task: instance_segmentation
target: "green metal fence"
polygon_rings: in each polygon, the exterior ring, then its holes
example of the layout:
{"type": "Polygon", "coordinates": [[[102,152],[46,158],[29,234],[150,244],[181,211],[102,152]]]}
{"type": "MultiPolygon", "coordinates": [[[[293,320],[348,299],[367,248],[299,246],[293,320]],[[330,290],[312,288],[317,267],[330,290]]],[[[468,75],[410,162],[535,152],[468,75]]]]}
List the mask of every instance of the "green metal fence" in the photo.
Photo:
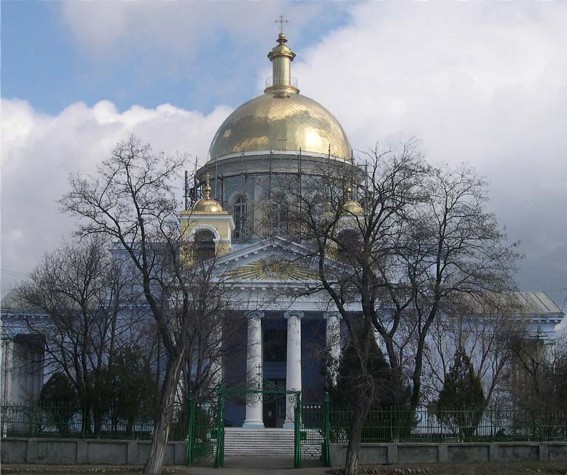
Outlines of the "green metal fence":
{"type": "Polygon", "coordinates": [[[214,462],[215,467],[224,467],[224,448],[225,432],[224,405],[225,399],[236,398],[242,401],[269,401],[276,402],[282,397],[284,404],[288,398],[294,405],[295,420],[294,429],[294,467],[298,469],[301,465],[302,453],[302,440],[304,440],[304,433],[301,429],[302,413],[301,396],[300,392],[283,390],[278,388],[258,390],[250,390],[238,387],[232,388],[224,388],[220,387],[217,392],[217,400],[199,404],[191,400],[189,412],[190,416],[188,434],[188,453],[187,460],[190,465],[202,460],[209,460],[214,462]]]}
{"type": "MultiPolygon", "coordinates": [[[[407,409],[391,408],[382,410],[371,410],[362,433],[362,442],[432,442],[464,440],[475,441],[562,441],[567,440],[567,413],[533,413],[517,410],[486,410],[479,416],[480,422],[476,427],[458,425],[463,421],[474,420],[469,411],[465,410],[447,411],[438,415],[425,409],[419,409],[413,413],[407,409]],[[465,435],[471,432],[472,436],[465,435]]],[[[347,442],[352,418],[352,409],[339,410],[332,408],[329,412],[330,425],[329,438],[330,442],[347,442]]]]}
{"type": "MultiPolygon", "coordinates": [[[[59,406],[54,407],[40,406],[0,406],[0,436],[5,437],[73,438],[92,438],[134,440],[148,440],[152,438],[154,430],[154,424],[152,420],[146,420],[127,421],[104,416],[96,425],[91,417],[89,425],[84,425],[81,411],[75,408],[59,406]]],[[[170,440],[185,440],[187,436],[188,426],[187,407],[179,405],[175,410],[175,414],[170,431],[170,440]]]]}
{"type": "Polygon", "coordinates": [[[322,459],[326,467],[330,465],[330,456],[328,440],[328,431],[329,427],[328,408],[325,402],[322,404],[303,404],[301,408],[301,452],[302,458],[315,458],[322,459]]]}
{"type": "MultiPolygon", "coordinates": [[[[439,414],[423,409],[414,412],[401,408],[390,408],[382,410],[371,410],[362,433],[362,442],[435,442],[464,440],[481,441],[567,441],[567,413],[537,413],[519,410],[485,410],[480,418],[471,417],[470,411],[449,411],[439,414]],[[463,428],[458,425],[471,420],[481,420],[477,426],[463,428]],[[464,438],[464,433],[473,435],[464,438]]],[[[90,427],[84,427],[80,411],[69,407],[1,406],[0,432],[2,437],[46,437],[129,439],[151,439],[154,429],[153,421],[142,420],[130,422],[105,418],[97,424],[97,432],[92,422],[90,427]]],[[[176,407],[175,416],[170,431],[170,440],[187,440],[187,462],[193,464],[207,460],[219,467],[224,466],[224,428],[223,405],[230,392],[220,390],[215,399],[204,402],[191,400],[187,404],[176,407]]],[[[330,442],[347,442],[353,413],[351,408],[341,410],[331,407],[327,395],[321,404],[302,404],[300,393],[283,393],[295,401],[294,464],[297,468],[306,457],[320,457],[325,465],[330,464],[330,442]]],[[[245,394],[241,397],[251,397],[245,394]]]]}

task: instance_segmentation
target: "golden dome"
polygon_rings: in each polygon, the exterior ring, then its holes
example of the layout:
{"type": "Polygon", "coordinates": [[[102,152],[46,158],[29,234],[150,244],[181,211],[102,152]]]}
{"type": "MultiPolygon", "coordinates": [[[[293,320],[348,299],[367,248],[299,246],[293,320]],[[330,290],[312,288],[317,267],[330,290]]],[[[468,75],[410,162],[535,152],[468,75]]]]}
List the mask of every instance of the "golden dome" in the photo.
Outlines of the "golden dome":
{"type": "Polygon", "coordinates": [[[211,189],[209,181],[210,179],[208,173],[206,177],[206,182],[204,190],[204,198],[197,201],[193,207],[192,212],[212,214],[219,213],[223,213],[223,209],[221,205],[217,200],[211,199],[211,189]]]}
{"type": "Polygon", "coordinates": [[[362,207],[357,201],[351,200],[346,202],[345,202],[343,206],[343,210],[351,214],[360,216],[364,214],[364,212],[362,207]]]}
{"type": "Polygon", "coordinates": [[[209,152],[209,160],[213,161],[228,155],[249,152],[290,151],[301,151],[307,154],[311,153],[326,155],[345,160],[350,160],[351,148],[345,133],[341,126],[334,116],[321,105],[305,96],[293,93],[289,94],[267,93],[247,102],[234,111],[224,122],[218,130],[212,142],[209,152]]]}
{"type": "Polygon", "coordinates": [[[273,48],[268,56],[273,65],[273,74],[271,86],[267,87],[264,94],[249,101],[240,106],[223,122],[212,141],[209,152],[209,161],[214,161],[231,155],[252,152],[301,151],[306,154],[324,155],[348,161],[351,155],[351,148],[345,133],[338,121],[329,111],[315,101],[299,94],[299,90],[293,84],[291,73],[291,64],[296,54],[284,44],[288,41],[282,31],[277,40],[278,45],[273,48]]]}
{"type": "Polygon", "coordinates": [[[207,213],[212,214],[216,213],[220,213],[223,211],[222,207],[219,202],[213,199],[205,199],[203,198],[195,203],[193,208],[193,212],[207,213]]]}
{"type": "Polygon", "coordinates": [[[361,205],[356,201],[352,199],[352,190],[349,186],[345,191],[345,196],[346,200],[343,205],[343,210],[350,214],[356,215],[360,216],[364,214],[364,211],[361,205]]]}

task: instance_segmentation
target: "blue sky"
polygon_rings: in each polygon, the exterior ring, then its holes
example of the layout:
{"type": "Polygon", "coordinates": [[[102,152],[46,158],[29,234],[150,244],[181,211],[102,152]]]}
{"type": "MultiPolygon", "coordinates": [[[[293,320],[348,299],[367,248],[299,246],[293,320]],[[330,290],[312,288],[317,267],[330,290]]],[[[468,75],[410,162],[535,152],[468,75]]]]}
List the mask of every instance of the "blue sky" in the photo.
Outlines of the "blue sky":
{"type": "Polygon", "coordinates": [[[81,99],[80,85],[76,82],[75,71],[80,67],[77,63],[77,56],[70,31],[60,27],[60,23],[55,7],[58,4],[46,2],[24,2],[6,1],[1,3],[2,25],[2,98],[27,98],[39,111],[57,113],[72,101],[81,99]]]}
{"type": "Polygon", "coordinates": [[[379,142],[386,147],[412,136],[421,139],[423,151],[430,160],[449,164],[468,163],[489,179],[493,196],[491,206],[525,255],[517,279],[522,290],[546,290],[560,306],[567,300],[567,133],[567,30],[567,4],[560,2],[335,2],[71,1],[45,2],[29,1],[2,1],[2,292],[7,290],[37,263],[45,252],[55,249],[74,227],[72,221],[58,211],[57,199],[66,191],[68,173],[91,173],[117,142],[132,133],[166,153],[187,153],[189,167],[206,159],[209,143],[224,118],[239,104],[263,92],[265,79],[272,74],[267,56],[279,31],[275,20],[282,12],[290,22],[284,26],[290,45],[297,54],[292,73],[298,80],[301,92],[323,104],[340,120],[356,150],[366,151],[379,142]]]}
{"type": "MultiPolygon", "coordinates": [[[[9,1],[2,2],[2,97],[7,98],[23,98],[29,101],[37,111],[56,114],[73,102],[82,101],[91,106],[101,100],[110,100],[122,111],[134,104],[146,107],[155,107],[164,103],[171,103],[184,108],[196,108],[207,114],[218,104],[230,104],[234,106],[259,93],[256,75],[258,68],[265,65],[265,56],[268,45],[265,33],[271,31],[274,38],[279,24],[269,20],[279,9],[259,6],[264,11],[260,19],[263,41],[251,35],[239,38],[221,22],[207,28],[206,45],[183,44],[183,36],[164,39],[162,44],[155,42],[156,35],[146,37],[134,31],[135,38],[117,41],[112,46],[111,51],[82,43],[63,13],[64,2],[30,1],[9,1]],[[242,53],[235,57],[236,49],[242,53]]],[[[348,8],[339,3],[331,3],[323,8],[319,5],[316,19],[294,37],[294,47],[303,49],[319,41],[323,34],[348,22],[348,8]]],[[[212,16],[220,8],[237,11],[241,2],[226,3],[202,2],[199,14],[212,16]]],[[[191,15],[194,8],[193,2],[152,2],[164,11],[180,9],[183,14],[191,15]]],[[[146,28],[151,28],[151,18],[145,16],[146,28]]],[[[90,7],[84,6],[86,16],[90,8],[98,9],[96,3],[90,7]]]]}

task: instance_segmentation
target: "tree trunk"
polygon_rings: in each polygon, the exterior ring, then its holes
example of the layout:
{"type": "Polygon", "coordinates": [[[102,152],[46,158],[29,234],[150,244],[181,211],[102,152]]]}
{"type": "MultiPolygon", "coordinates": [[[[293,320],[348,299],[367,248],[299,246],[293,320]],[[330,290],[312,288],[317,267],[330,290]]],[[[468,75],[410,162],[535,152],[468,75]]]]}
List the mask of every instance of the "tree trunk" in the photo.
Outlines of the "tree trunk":
{"type": "Polygon", "coordinates": [[[410,402],[410,406],[412,413],[415,413],[420,403],[421,391],[421,379],[422,373],[424,352],[426,349],[426,337],[429,331],[429,329],[435,318],[436,314],[436,310],[434,309],[429,314],[423,327],[419,332],[417,348],[415,358],[415,365],[412,378],[413,387],[410,402]]]}
{"type": "Polygon", "coordinates": [[[185,358],[185,352],[183,351],[172,360],[168,362],[165,375],[154,433],[147,462],[144,469],[144,473],[154,475],[159,475],[163,467],[171,422],[173,417],[175,397],[180,378],[181,372],[184,366],[185,358]]]}
{"type": "Polygon", "coordinates": [[[359,450],[363,428],[368,416],[372,398],[368,396],[364,390],[361,390],[354,407],[354,410],[346,456],[345,467],[345,475],[355,475],[358,473],[359,463],[359,450]]]}
{"type": "Polygon", "coordinates": [[[420,345],[418,345],[418,349],[416,353],[415,360],[415,365],[414,370],[412,376],[412,391],[410,401],[410,408],[413,414],[415,413],[419,405],[420,398],[421,394],[421,374],[423,363],[423,347],[420,345]]]}
{"type": "Polygon", "coordinates": [[[394,397],[394,401],[397,406],[400,406],[405,403],[407,396],[407,392],[404,384],[404,380],[401,367],[398,356],[395,349],[394,341],[388,334],[384,333],[383,340],[385,344],[389,362],[389,364],[392,374],[392,392],[394,397]]]}
{"type": "Polygon", "coordinates": [[[424,351],[426,350],[425,339],[427,332],[426,328],[419,336],[415,359],[415,364],[412,376],[412,392],[410,400],[410,406],[412,413],[415,413],[420,403],[421,391],[421,381],[424,351]]]}
{"type": "Polygon", "coordinates": [[[91,409],[90,404],[86,403],[87,402],[82,402],[81,407],[81,413],[82,411],[81,417],[82,427],[81,434],[83,437],[87,435],[91,434],[91,409]]]}

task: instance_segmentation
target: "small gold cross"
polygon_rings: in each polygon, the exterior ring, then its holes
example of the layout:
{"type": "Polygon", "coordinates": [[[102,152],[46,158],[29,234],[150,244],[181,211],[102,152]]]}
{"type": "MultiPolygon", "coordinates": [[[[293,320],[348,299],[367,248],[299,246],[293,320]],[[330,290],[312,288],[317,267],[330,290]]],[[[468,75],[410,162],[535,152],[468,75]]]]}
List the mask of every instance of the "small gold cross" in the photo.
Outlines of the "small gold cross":
{"type": "Polygon", "coordinates": [[[286,19],[282,16],[284,15],[280,15],[279,19],[275,20],[276,23],[280,23],[280,34],[283,34],[283,27],[284,23],[288,23],[288,20],[284,20],[286,19]]]}

